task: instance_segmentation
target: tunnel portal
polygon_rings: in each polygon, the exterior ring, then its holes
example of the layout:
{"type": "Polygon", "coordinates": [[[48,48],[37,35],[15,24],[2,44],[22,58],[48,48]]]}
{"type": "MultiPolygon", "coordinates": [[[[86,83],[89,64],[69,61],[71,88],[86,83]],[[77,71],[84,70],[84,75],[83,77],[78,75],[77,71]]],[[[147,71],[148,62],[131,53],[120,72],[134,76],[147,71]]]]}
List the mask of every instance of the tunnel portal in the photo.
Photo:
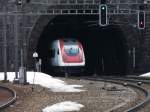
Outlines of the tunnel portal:
{"type": "Polygon", "coordinates": [[[42,64],[42,71],[50,74],[52,70],[50,65],[49,62],[49,53],[50,55],[49,47],[51,42],[56,39],[63,38],[75,38],[79,40],[82,44],[84,49],[86,62],[85,71],[83,71],[87,74],[93,74],[95,73],[99,75],[122,75],[126,74],[127,58],[127,51],[125,46],[124,35],[119,26],[115,25],[109,25],[104,27],[100,27],[97,23],[99,22],[94,20],[98,20],[98,16],[78,15],[69,15],[67,16],[57,16],[50,21],[43,31],[39,39],[37,46],[37,51],[39,54],[39,58],[41,58],[43,63],[42,64]]]}

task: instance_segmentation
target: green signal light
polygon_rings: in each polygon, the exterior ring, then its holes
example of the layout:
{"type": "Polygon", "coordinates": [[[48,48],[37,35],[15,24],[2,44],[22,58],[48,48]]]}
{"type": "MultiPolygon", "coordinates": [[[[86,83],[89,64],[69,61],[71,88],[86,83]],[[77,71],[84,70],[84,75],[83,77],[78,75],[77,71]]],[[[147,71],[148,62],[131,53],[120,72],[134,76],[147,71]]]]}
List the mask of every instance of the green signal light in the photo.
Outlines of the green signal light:
{"type": "Polygon", "coordinates": [[[105,10],[105,6],[102,6],[101,9],[104,10],[105,10]]]}

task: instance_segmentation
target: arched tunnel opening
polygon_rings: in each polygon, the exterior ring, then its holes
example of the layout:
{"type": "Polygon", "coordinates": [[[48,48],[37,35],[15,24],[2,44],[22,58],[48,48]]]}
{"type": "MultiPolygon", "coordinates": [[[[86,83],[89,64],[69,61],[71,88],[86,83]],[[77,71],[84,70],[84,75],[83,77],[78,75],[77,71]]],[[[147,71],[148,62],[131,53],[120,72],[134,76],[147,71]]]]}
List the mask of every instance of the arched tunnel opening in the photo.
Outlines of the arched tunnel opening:
{"type": "Polygon", "coordinates": [[[49,48],[52,41],[57,39],[64,38],[75,38],[79,40],[82,44],[84,50],[85,56],[85,69],[83,74],[88,74],[88,75],[96,73],[96,74],[101,75],[122,75],[126,74],[127,58],[127,51],[125,46],[124,35],[120,28],[116,25],[109,25],[104,27],[100,27],[98,24],[98,16],[73,15],[69,15],[67,16],[57,16],[48,23],[48,24],[43,31],[39,39],[37,47],[37,51],[39,55],[39,58],[43,59],[42,60],[42,72],[49,73],[47,74],[52,74],[51,71],[53,71],[51,66],[49,62],[49,58],[50,53],[49,48]]]}

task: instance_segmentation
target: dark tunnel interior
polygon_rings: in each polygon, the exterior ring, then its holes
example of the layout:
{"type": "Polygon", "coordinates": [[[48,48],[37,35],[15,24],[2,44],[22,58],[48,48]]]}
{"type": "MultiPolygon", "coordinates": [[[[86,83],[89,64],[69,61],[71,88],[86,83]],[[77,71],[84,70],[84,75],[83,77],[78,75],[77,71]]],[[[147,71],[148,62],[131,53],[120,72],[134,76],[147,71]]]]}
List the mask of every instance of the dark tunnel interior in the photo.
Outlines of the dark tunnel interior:
{"type": "Polygon", "coordinates": [[[84,49],[85,57],[86,64],[84,74],[88,74],[88,75],[96,73],[100,75],[125,75],[126,73],[127,57],[127,51],[125,46],[124,35],[120,28],[116,25],[109,25],[104,27],[100,27],[98,24],[98,16],[88,16],[82,15],[78,16],[72,15],[68,15],[70,16],[57,16],[52,20],[49,23],[45,28],[42,33],[39,40],[37,47],[37,51],[39,54],[39,58],[43,59],[42,60],[42,72],[45,72],[51,74],[52,68],[51,70],[51,66],[48,61],[49,57],[49,47],[51,42],[56,39],[61,38],[75,38],[79,40],[82,44],[84,49]]]}

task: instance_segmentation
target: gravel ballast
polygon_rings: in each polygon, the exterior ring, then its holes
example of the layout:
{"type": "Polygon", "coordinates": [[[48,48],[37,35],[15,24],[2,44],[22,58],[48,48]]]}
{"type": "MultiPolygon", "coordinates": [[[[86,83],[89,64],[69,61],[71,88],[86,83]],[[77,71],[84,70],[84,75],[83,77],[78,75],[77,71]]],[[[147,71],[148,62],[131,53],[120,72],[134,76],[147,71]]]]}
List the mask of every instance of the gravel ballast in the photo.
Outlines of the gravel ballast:
{"type": "Polygon", "coordinates": [[[15,103],[9,107],[2,110],[2,112],[42,112],[42,108],[43,109],[48,106],[65,101],[69,101],[76,102],[85,106],[81,108],[80,112],[109,112],[115,109],[125,105],[130,104],[129,102],[134,102],[137,96],[136,92],[133,90],[127,87],[125,87],[121,85],[112,84],[110,83],[98,82],[83,80],[75,80],[71,79],[59,78],[69,84],[76,84],[83,85],[82,89],[86,91],[73,93],[74,92],[53,92],[50,90],[46,88],[44,88],[38,85],[34,85],[34,89],[32,90],[33,85],[21,85],[8,83],[4,84],[3,85],[7,86],[15,90],[17,94],[17,99],[15,103]],[[103,90],[104,86],[105,84],[105,90],[104,88],[103,90]],[[116,88],[113,90],[114,86],[116,88]]]}

